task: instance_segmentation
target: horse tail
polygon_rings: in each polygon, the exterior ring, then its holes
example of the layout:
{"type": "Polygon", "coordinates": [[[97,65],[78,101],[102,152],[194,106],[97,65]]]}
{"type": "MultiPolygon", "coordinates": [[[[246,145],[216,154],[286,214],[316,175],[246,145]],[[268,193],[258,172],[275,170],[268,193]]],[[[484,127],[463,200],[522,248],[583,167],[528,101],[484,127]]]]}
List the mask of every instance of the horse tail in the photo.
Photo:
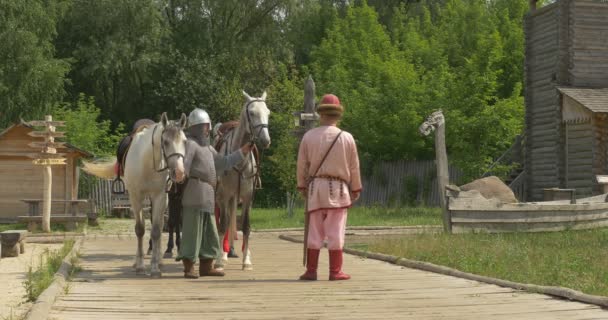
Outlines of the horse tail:
{"type": "Polygon", "coordinates": [[[95,163],[91,162],[83,161],[83,170],[88,173],[97,177],[105,179],[113,179],[116,175],[115,168],[116,164],[116,160],[114,158],[113,160],[95,163]]]}

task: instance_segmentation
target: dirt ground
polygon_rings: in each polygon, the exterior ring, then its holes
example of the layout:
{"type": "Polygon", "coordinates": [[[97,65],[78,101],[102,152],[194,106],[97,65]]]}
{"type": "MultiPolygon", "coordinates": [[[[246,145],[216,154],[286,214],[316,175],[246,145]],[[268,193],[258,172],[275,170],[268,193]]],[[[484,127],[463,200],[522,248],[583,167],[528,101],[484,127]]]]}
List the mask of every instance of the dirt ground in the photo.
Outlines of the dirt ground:
{"type": "Polygon", "coordinates": [[[40,258],[45,249],[54,250],[61,248],[62,244],[46,244],[26,243],[25,249],[25,253],[13,258],[2,258],[0,261],[0,282],[2,285],[2,293],[0,296],[0,319],[6,319],[11,320],[20,319],[29,309],[32,303],[25,303],[25,289],[23,285],[29,266],[36,268],[40,262],[40,258]]]}

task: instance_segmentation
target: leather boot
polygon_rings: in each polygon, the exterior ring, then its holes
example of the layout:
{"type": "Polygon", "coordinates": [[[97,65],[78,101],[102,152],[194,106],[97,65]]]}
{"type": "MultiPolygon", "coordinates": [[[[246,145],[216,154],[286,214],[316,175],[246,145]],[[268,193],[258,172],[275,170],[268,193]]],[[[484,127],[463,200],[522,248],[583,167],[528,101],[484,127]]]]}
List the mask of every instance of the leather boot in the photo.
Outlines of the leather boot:
{"type": "Polygon", "coordinates": [[[306,272],[302,275],[300,276],[299,280],[317,280],[317,272],[318,262],[320,251],[319,249],[307,249],[307,255],[306,272]]]}
{"type": "Polygon", "coordinates": [[[218,270],[212,268],[213,260],[214,259],[206,259],[200,258],[200,262],[199,271],[201,277],[204,276],[220,276],[222,277],[226,274],[222,271],[218,270]]]}
{"type": "Polygon", "coordinates": [[[191,279],[197,279],[199,276],[195,273],[194,264],[191,260],[186,259],[182,259],[183,264],[184,268],[184,278],[191,279]]]}
{"type": "Polygon", "coordinates": [[[343,258],[343,250],[329,250],[330,267],[330,271],[329,280],[333,281],[336,280],[346,280],[350,279],[350,276],[342,272],[343,258]]]}

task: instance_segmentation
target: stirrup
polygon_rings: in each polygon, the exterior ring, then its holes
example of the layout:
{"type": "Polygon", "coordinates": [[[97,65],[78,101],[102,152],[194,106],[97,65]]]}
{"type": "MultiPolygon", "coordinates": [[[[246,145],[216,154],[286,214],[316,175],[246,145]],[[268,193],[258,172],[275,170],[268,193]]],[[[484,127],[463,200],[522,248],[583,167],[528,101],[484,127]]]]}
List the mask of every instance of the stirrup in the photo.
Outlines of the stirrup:
{"type": "Polygon", "coordinates": [[[112,193],[115,194],[125,194],[126,190],[125,185],[123,181],[120,177],[121,176],[117,176],[112,182],[111,189],[112,187],[112,193]]]}

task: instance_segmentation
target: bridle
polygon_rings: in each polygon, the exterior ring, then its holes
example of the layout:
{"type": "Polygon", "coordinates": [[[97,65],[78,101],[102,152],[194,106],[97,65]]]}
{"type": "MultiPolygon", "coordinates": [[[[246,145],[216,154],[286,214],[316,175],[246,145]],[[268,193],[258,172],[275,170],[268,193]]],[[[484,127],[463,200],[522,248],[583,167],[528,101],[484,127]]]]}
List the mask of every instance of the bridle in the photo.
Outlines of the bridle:
{"type": "Polygon", "coordinates": [[[153,162],[154,170],[157,172],[161,172],[165,171],[169,169],[168,164],[168,160],[173,157],[180,157],[183,159],[185,158],[184,154],[176,152],[171,154],[170,153],[167,157],[165,150],[164,145],[162,142],[165,130],[164,126],[161,135],[161,139],[160,137],[161,143],[160,142],[161,148],[161,156],[165,162],[165,166],[159,169],[156,168],[155,152],[154,145],[155,147],[154,141],[155,133],[157,128],[159,124],[156,124],[153,130],[151,142],[152,142],[153,152],[152,150],[153,156],[153,162]]]}
{"type": "Polygon", "coordinates": [[[250,142],[256,143],[259,135],[264,128],[268,128],[268,124],[259,124],[254,126],[251,121],[250,112],[249,108],[252,103],[257,102],[265,102],[265,100],[261,99],[253,99],[248,102],[245,107],[245,111],[247,116],[247,120],[249,129],[250,136],[250,142]],[[255,133],[256,128],[257,129],[258,129],[257,133],[255,133]]]}

